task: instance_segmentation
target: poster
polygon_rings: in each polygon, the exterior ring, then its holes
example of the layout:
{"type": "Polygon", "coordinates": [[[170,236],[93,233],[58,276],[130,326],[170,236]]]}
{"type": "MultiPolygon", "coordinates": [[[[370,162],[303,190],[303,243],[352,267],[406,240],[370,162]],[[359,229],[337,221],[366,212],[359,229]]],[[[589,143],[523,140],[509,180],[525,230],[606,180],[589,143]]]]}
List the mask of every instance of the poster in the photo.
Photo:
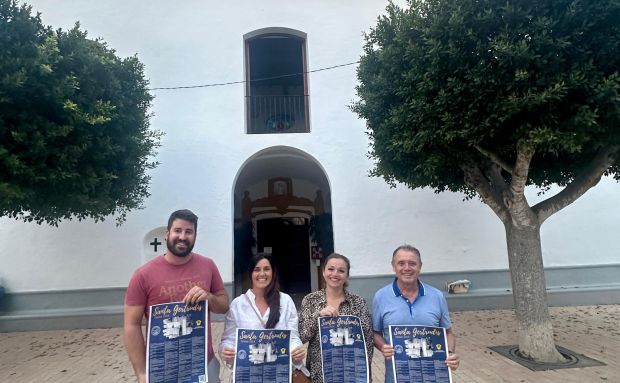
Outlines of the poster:
{"type": "Polygon", "coordinates": [[[318,318],[319,331],[320,333],[321,358],[324,382],[341,383],[369,383],[369,368],[367,351],[363,331],[359,317],[355,316],[339,316],[337,317],[322,317],[318,318]]]}
{"type": "Polygon", "coordinates": [[[391,361],[394,373],[394,382],[399,383],[452,383],[451,371],[444,362],[448,356],[445,329],[441,327],[406,325],[390,325],[389,329],[390,333],[390,341],[394,348],[394,356],[391,361]]]}
{"type": "Polygon", "coordinates": [[[201,383],[209,381],[206,367],[208,330],[207,311],[207,301],[201,301],[194,305],[188,306],[181,302],[154,305],[150,307],[150,312],[147,336],[147,355],[146,359],[147,383],[201,383]]]}
{"type": "Polygon", "coordinates": [[[236,354],[233,369],[233,383],[291,383],[292,366],[290,351],[290,330],[262,329],[263,330],[249,329],[237,329],[236,344],[236,354]]]}

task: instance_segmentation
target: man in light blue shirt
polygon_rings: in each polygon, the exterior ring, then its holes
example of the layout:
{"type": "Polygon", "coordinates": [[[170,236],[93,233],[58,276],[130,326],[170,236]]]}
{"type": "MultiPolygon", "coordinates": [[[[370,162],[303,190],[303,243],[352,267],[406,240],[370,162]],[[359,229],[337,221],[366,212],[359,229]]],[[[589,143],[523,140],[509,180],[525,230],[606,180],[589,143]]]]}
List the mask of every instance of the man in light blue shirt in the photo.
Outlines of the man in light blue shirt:
{"type": "Polygon", "coordinates": [[[419,325],[441,327],[445,327],[448,349],[448,355],[446,363],[453,371],[459,366],[459,359],[455,351],[456,340],[453,331],[446,300],[441,291],[429,285],[424,284],[418,279],[422,264],[420,253],[416,248],[409,245],[401,245],[394,251],[391,264],[395,273],[395,280],[391,283],[377,291],[374,297],[372,306],[373,338],[375,347],[381,351],[385,358],[385,383],[394,383],[394,377],[391,359],[395,352],[389,341],[389,325],[419,325]]]}

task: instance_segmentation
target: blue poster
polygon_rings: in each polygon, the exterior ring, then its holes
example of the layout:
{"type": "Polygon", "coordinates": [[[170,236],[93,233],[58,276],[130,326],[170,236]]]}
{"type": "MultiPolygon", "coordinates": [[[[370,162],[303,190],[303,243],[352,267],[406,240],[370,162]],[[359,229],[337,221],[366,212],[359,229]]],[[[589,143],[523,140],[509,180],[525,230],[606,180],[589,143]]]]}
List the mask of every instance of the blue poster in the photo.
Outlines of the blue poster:
{"type": "Polygon", "coordinates": [[[359,317],[355,316],[339,316],[337,317],[322,317],[318,318],[318,322],[320,335],[321,356],[323,375],[323,381],[333,383],[369,383],[369,372],[367,351],[363,331],[359,317]]]}
{"type": "Polygon", "coordinates": [[[150,307],[150,311],[147,340],[147,355],[146,359],[147,383],[201,383],[209,381],[206,367],[208,327],[206,301],[201,301],[192,306],[188,306],[181,302],[154,305],[150,307]]]}
{"type": "Polygon", "coordinates": [[[396,383],[452,383],[451,371],[445,363],[447,356],[447,347],[445,329],[441,327],[406,325],[389,326],[391,344],[394,348],[394,357],[392,358],[393,368],[396,383]]]}
{"type": "Polygon", "coordinates": [[[234,361],[233,374],[233,383],[291,383],[291,378],[290,330],[286,330],[264,329],[260,330],[252,329],[237,329],[236,346],[236,356],[234,361]]]}

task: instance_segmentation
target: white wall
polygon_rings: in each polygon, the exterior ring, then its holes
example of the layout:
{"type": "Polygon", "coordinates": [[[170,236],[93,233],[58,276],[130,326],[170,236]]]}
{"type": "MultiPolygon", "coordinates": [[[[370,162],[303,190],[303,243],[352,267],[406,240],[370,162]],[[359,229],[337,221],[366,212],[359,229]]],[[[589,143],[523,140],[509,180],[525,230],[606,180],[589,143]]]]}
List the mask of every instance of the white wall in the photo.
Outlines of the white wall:
{"type": "MultiPolygon", "coordinates": [[[[171,210],[190,207],[200,218],[196,251],[214,257],[226,282],[232,281],[232,232],[234,179],[245,160],[261,149],[282,144],[303,150],[320,162],[330,179],[336,250],[352,258],[354,276],[390,273],[389,261],[392,249],[405,241],[421,248],[425,271],[440,271],[505,268],[507,264],[503,228],[491,210],[478,201],[463,202],[461,194],[435,194],[429,190],[410,191],[401,186],[392,189],[380,179],[366,177],[373,164],[367,157],[368,145],[363,122],[346,108],[355,97],[355,66],[309,74],[311,134],[244,135],[244,85],[182,90],[155,91],[153,128],[166,132],[157,160],[162,164],[151,173],[153,180],[145,209],[130,214],[124,226],[116,227],[112,218],[106,223],[66,222],[55,228],[0,219],[0,276],[11,291],[125,286],[133,270],[141,263],[142,240],[147,233],[165,224],[171,210]]],[[[386,5],[379,1],[312,1],[312,6],[301,9],[282,1],[235,1],[230,3],[197,1],[69,1],[32,0],[33,9],[42,13],[43,21],[56,27],[70,28],[77,19],[92,37],[101,37],[122,56],[138,53],[153,87],[193,85],[244,80],[242,35],[256,29],[274,26],[292,28],[307,33],[308,66],[310,70],[356,61],[362,53],[362,32],[368,30],[386,5]]],[[[543,249],[547,266],[619,263],[620,244],[613,239],[620,228],[619,185],[607,180],[555,217],[550,218],[543,228],[543,249]]]]}

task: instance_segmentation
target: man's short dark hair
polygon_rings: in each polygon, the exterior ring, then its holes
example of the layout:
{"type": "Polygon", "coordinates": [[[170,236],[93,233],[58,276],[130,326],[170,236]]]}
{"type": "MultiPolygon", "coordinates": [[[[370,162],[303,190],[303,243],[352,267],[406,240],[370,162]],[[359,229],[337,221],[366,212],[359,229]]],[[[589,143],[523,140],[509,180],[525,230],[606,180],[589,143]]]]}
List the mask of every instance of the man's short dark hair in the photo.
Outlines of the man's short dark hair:
{"type": "Polygon", "coordinates": [[[181,219],[190,222],[194,224],[194,230],[197,231],[197,227],[198,217],[191,211],[187,209],[182,209],[173,212],[170,216],[168,222],[167,228],[169,231],[173,223],[177,219],[181,219]]]}
{"type": "Polygon", "coordinates": [[[398,251],[402,250],[416,254],[420,260],[421,262],[421,255],[418,249],[408,244],[404,244],[399,246],[394,250],[392,257],[393,260],[398,251]]]}

